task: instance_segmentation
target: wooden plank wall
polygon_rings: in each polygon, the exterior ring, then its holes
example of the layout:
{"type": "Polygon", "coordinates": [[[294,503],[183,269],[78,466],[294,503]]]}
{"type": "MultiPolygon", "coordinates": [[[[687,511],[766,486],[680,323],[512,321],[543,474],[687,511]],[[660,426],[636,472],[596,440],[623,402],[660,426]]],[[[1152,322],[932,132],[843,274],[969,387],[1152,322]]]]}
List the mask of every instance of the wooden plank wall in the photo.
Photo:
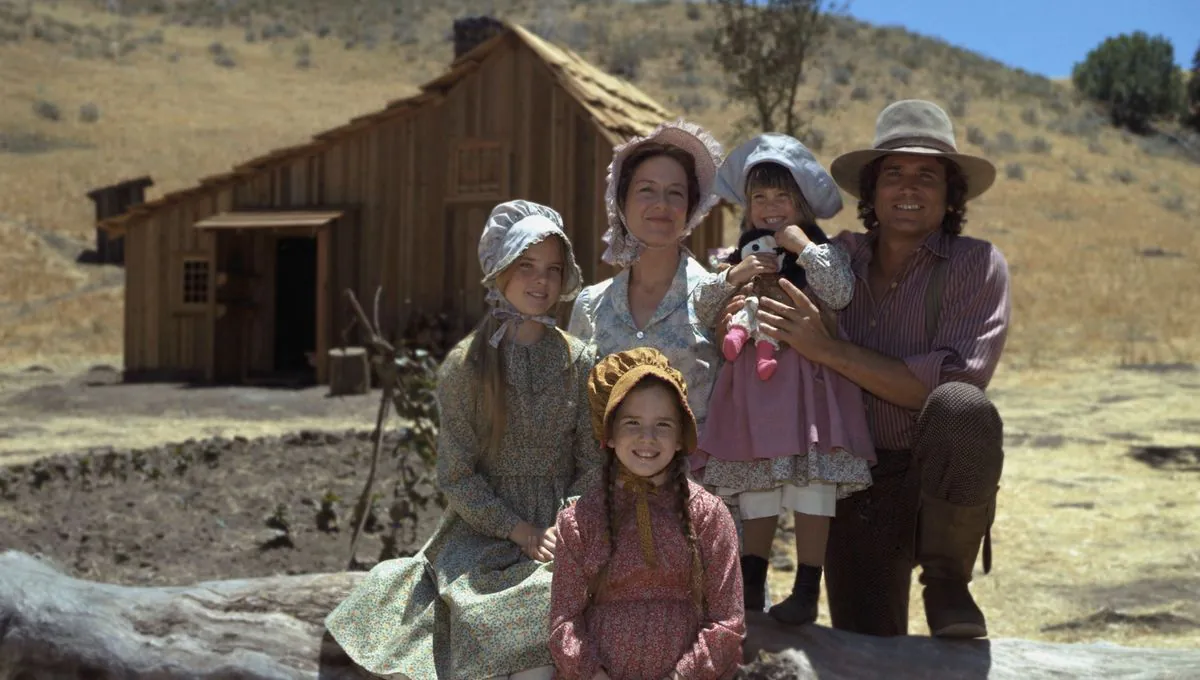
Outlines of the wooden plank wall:
{"type": "Polygon", "coordinates": [[[211,355],[208,329],[210,309],[206,306],[184,307],[181,299],[183,262],[187,257],[212,258],[214,242],[210,236],[196,232],[190,225],[212,213],[212,197],[196,197],[166,208],[146,223],[137,226],[126,235],[126,330],[125,367],[131,373],[150,373],[169,372],[192,375],[204,375],[211,355]]]}
{"type": "MultiPolygon", "coordinates": [[[[195,221],[224,210],[331,207],[349,211],[329,230],[330,272],[325,302],[330,313],[322,330],[332,347],[342,344],[341,332],[353,318],[342,291],[352,288],[369,313],[376,286],[383,286],[382,326],[394,336],[402,332],[414,314],[442,311],[446,263],[464,260],[443,252],[447,218],[446,187],[453,141],[468,138],[503,140],[507,145],[509,183],[494,202],[522,198],[550,205],[562,213],[587,285],[612,276],[617,271],[601,262],[606,219],[603,199],[605,174],[613,146],[582,107],[560,88],[547,66],[514,37],[440,99],[244,177],[231,187],[168,207],[127,234],[126,367],[133,369],[211,370],[214,307],[181,314],[175,299],[182,279],[182,258],[187,255],[215,257],[215,237],[193,229],[195,221]]],[[[258,305],[249,352],[251,370],[269,370],[273,366],[274,284],[274,235],[255,234],[251,265],[258,280],[255,301],[258,305]]],[[[721,239],[720,220],[715,214],[699,228],[692,240],[698,256],[721,239]]],[[[474,254],[483,223],[471,227],[469,243],[455,244],[474,254]]],[[[571,307],[566,304],[560,314],[564,323],[571,307]]]]}

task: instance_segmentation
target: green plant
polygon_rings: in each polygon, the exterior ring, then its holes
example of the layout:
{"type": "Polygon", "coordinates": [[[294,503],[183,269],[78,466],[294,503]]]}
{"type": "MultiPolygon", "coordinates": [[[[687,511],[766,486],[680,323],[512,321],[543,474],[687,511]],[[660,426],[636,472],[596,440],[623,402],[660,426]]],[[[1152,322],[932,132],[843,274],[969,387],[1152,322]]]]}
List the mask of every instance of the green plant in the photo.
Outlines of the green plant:
{"type": "Polygon", "coordinates": [[[1187,108],[1188,114],[1186,118],[1186,123],[1194,129],[1200,132],[1200,46],[1198,46],[1194,56],[1190,77],[1187,88],[1187,108]]]}
{"type": "Polygon", "coordinates": [[[1072,76],[1076,88],[1086,96],[1107,104],[1113,124],[1139,133],[1147,131],[1152,117],[1178,113],[1183,93],[1181,76],[1175,64],[1173,47],[1169,40],[1161,36],[1151,37],[1139,31],[1108,38],[1088,54],[1084,61],[1075,65],[1072,76]]]}
{"type": "MultiPolygon", "coordinates": [[[[436,446],[439,420],[436,393],[438,362],[430,351],[421,346],[401,342],[396,346],[384,339],[379,322],[379,310],[382,288],[376,288],[373,320],[368,319],[352,289],[345,292],[357,320],[368,335],[366,342],[373,352],[371,361],[383,391],[372,436],[373,448],[368,477],[352,513],[351,522],[352,531],[349,568],[357,566],[356,546],[359,535],[365,528],[372,513],[372,487],[377,473],[384,426],[390,407],[405,424],[392,451],[392,459],[397,462],[398,475],[394,485],[392,503],[389,509],[389,530],[382,538],[381,561],[398,556],[399,534],[406,529],[410,542],[415,541],[419,509],[426,508],[431,495],[418,493],[418,486],[430,481],[428,474],[436,462],[436,446]],[[424,465],[410,466],[413,454],[424,465]]],[[[437,324],[429,323],[428,328],[435,328],[437,324]]]]}

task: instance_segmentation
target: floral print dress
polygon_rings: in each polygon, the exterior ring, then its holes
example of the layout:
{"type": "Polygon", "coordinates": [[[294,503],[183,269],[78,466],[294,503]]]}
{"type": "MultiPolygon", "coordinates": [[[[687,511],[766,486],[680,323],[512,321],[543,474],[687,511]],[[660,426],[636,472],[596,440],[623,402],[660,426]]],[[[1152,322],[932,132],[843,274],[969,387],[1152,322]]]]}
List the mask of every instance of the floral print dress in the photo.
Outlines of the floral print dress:
{"type": "Polygon", "coordinates": [[[636,327],[629,306],[629,268],[624,269],[612,278],[584,288],[575,301],[568,332],[595,346],[598,357],[642,346],[653,347],[666,355],[672,366],[683,374],[688,388],[688,401],[697,421],[698,428],[702,429],[706,418],[710,393],[721,363],[719,349],[714,342],[713,329],[727,299],[736,288],[726,281],[726,273],[713,273],[684,250],[670,288],[644,328],[636,327]]]}
{"type": "Polygon", "coordinates": [[[439,526],[417,556],[380,562],[326,619],[327,628],[353,661],[376,675],[400,675],[416,680],[492,678],[553,663],[547,644],[552,564],[530,560],[507,537],[521,519],[539,527],[554,526],[558,512],[598,478],[602,453],[592,433],[585,383],[595,360],[594,352],[580,341],[550,329],[540,341],[524,347],[506,341],[501,347],[506,365],[508,418],[506,431],[498,452],[485,456],[476,429],[475,405],[479,388],[465,359],[471,336],[460,342],[448,355],[439,370],[437,393],[440,417],[437,467],[438,483],[449,503],[439,526]]]}

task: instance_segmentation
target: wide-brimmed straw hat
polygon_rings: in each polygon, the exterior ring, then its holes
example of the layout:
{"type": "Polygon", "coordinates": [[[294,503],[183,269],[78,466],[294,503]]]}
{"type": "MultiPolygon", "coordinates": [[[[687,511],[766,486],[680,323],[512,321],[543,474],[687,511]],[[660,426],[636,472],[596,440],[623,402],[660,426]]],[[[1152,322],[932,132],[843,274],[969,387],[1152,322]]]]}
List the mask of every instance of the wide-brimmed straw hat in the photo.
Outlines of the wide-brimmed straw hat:
{"type": "Polygon", "coordinates": [[[713,191],[718,167],[722,160],[723,151],[719,142],[708,132],[698,125],[684,120],[663,122],[646,136],[636,136],[614,147],[614,156],[608,168],[605,198],[608,227],[602,239],[608,246],[602,256],[603,262],[621,267],[628,267],[640,256],[643,246],[629,231],[624,221],[617,194],[619,180],[625,161],[644,144],[652,142],[681,149],[692,157],[699,191],[699,203],[691,208],[682,238],[686,238],[707,215],[719,200],[713,191]]]}
{"type": "Polygon", "coordinates": [[[958,152],[952,122],[944,110],[932,102],[921,100],[902,100],[890,104],[880,112],[876,122],[875,138],[871,148],[852,151],[837,157],[831,165],[831,174],[842,189],[856,198],[860,198],[860,177],[862,168],[879,157],[890,154],[912,154],[942,157],[955,163],[967,179],[966,201],[979,196],[992,186],[996,175],[995,165],[984,158],[958,152]]]}

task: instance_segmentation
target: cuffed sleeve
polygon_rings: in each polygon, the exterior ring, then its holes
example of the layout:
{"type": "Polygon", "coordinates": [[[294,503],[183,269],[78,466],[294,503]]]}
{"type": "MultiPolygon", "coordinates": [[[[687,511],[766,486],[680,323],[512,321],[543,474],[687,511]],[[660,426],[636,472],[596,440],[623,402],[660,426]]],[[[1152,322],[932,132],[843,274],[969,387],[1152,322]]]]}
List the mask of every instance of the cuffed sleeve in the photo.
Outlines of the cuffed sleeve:
{"type": "Polygon", "coordinates": [[[855,285],[855,279],[850,266],[850,255],[840,244],[833,242],[818,244],[810,242],[799,255],[799,264],[805,269],[805,277],[809,286],[824,303],[833,310],[843,310],[851,301],[855,285]]]}

